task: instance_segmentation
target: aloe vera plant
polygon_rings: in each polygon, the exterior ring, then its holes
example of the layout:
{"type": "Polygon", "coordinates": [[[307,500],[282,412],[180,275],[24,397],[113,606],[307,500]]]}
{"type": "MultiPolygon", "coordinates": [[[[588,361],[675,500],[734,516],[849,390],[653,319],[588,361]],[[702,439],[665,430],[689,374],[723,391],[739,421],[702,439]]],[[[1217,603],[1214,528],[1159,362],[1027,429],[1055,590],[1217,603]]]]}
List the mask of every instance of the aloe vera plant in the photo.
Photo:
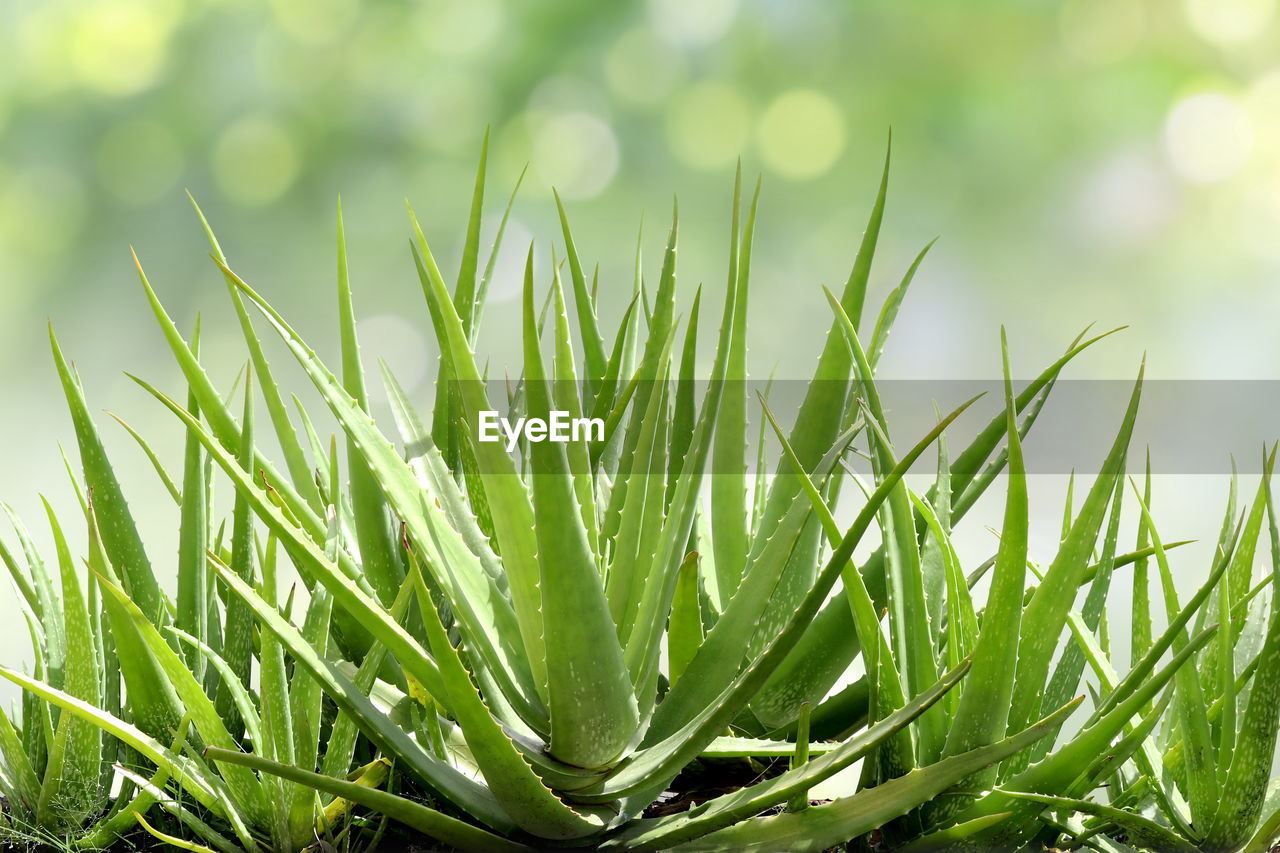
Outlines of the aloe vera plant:
{"type": "MultiPolygon", "coordinates": [[[[889,471],[812,587],[779,614],[781,632],[742,655],[785,569],[790,544],[799,537],[811,510],[797,496],[779,517],[762,519],[759,543],[774,542],[749,564],[683,676],[675,682],[661,678],[662,641],[673,610],[728,369],[746,340],[734,308],[746,292],[755,202],[731,237],[732,273],[713,381],[698,413],[679,427],[687,433],[683,460],[669,454],[677,425],[667,425],[675,314],[675,224],[669,239],[646,340],[629,380],[619,374],[620,356],[579,385],[563,286],[556,276],[550,294],[552,358],[543,359],[532,263],[526,267],[523,305],[525,354],[517,405],[530,417],[546,417],[552,408],[615,413],[602,447],[532,443],[525,475],[500,447],[479,442],[467,426],[493,408],[469,342],[468,328],[419,228],[415,257],[451,387],[445,407],[459,409],[461,470],[454,470],[393,381],[389,382],[407,459],[376,429],[362,405],[262,297],[223,265],[237,295],[258,308],[292,351],[382,489],[370,523],[388,525],[388,508],[403,526],[403,585],[414,590],[423,629],[418,635],[387,614],[363,571],[347,572],[283,506],[276,506],[225,446],[189,410],[159,395],[186,424],[293,558],[304,579],[327,592],[393,654],[402,671],[400,695],[416,701],[440,735],[411,740],[333,665],[225,565],[214,565],[221,578],[386,752],[413,770],[439,797],[479,818],[491,831],[564,842],[601,840],[654,799],[736,719],[815,614],[894,484],[952,418],[946,419],[889,471]],[[574,397],[580,388],[596,388],[619,399],[574,397]],[[599,461],[611,441],[619,445],[612,463],[599,461]],[[451,744],[466,757],[460,777],[451,744]],[[738,659],[715,652],[735,647],[738,659]]],[[[842,762],[814,762],[796,770],[811,786],[861,755],[851,750],[842,762]]],[[[938,689],[923,695],[877,734],[899,729],[942,695],[938,689]]],[[[831,472],[849,437],[833,434],[822,467],[831,472]]],[[[344,377],[360,369],[348,332],[344,377]]],[[[574,293],[585,293],[585,278],[576,262],[569,265],[574,293]]],[[[795,791],[778,787],[760,807],[787,800],[795,791]]],[[[221,762],[237,760],[220,748],[209,753],[221,762]]],[[[629,344],[624,326],[616,350],[629,344]]]]}
{"type": "MultiPolygon", "coordinates": [[[[1042,808],[1065,817],[1070,836],[1086,839],[1112,830],[1137,838],[1154,849],[1235,851],[1271,849],[1280,836],[1280,811],[1271,796],[1280,700],[1276,695],[1274,657],[1280,647],[1280,620],[1273,591],[1280,554],[1271,491],[1275,448],[1263,457],[1263,473],[1252,506],[1235,519],[1235,487],[1207,582],[1183,611],[1199,606],[1198,623],[1215,620],[1217,630],[1206,645],[1191,637],[1186,618],[1179,615],[1178,595],[1168,557],[1148,507],[1151,496],[1150,477],[1137,498],[1142,517],[1142,538],[1152,545],[1170,630],[1164,643],[1191,662],[1180,669],[1161,702],[1147,709],[1126,735],[1127,753],[1098,763],[1096,774],[1079,778],[1069,787],[1014,794],[1033,812],[1042,808]],[[1269,530],[1271,570],[1260,579],[1254,578],[1254,564],[1266,526],[1269,530]],[[1110,805],[1084,800],[1089,786],[1106,779],[1111,786],[1110,805]]],[[[1087,614],[1074,614],[1072,628],[1080,654],[1104,688],[1119,681],[1107,651],[1098,644],[1087,614]]],[[[1135,647],[1135,655],[1151,656],[1151,642],[1135,647]]],[[[1136,607],[1150,607],[1148,596],[1134,595],[1136,607]]],[[[1138,611],[1135,622],[1150,625],[1150,613],[1138,611]]],[[[1150,583],[1141,574],[1135,583],[1150,583]]]]}
{"type": "MultiPolygon", "coordinates": [[[[182,522],[178,598],[171,602],[159,590],[145,563],[131,562],[133,573],[117,573],[110,549],[134,544],[132,523],[107,529],[100,499],[119,492],[86,409],[83,391],[54,339],[54,352],[77,428],[89,488],[80,499],[89,531],[88,594],[83,591],[57,517],[49,510],[61,573],[62,609],[43,564],[16,517],[13,522],[28,561],[24,572],[6,548],[3,554],[29,611],[39,666],[32,677],[5,668],[2,673],[41,701],[24,712],[24,736],[19,736],[7,717],[0,724],[8,782],[9,818],[20,836],[41,839],[66,836],[82,847],[102,846],[133,827],[137,814],[159,806],[210,850],[298,850],[309,845],[333,823],[322,809],[341,810],[318,800],[314,790],[269,776],[261,779],[238,765],[218,766],[189,753],[200,744],[229,748],[247,742],[277,758],[319,766],[322,694],[319,685],[306,679],[290,685],[281,648],[267,634],[258,644],[259,681],[256,691],[250,681],[251,617],[227,607],[224,631],[215,601],[201,600],[211,586],[206,550],[222,554],[269,600],[275,601],[277,548],[269,539],[257,557],[248,512],[238,501],[230,546],[207,539],[205,459],[192,443],[178,501],[182,522]],[[121,783],[110,809],[105,809],[114,779],[121,783]],[[221,830],[199,818],[203,812],[219,818],[221,830]],[[140,758],[151,768],[144,775],[137,769],[140,758]]],[[[349,721],[333,725],[322,766],[330,772],[348,775],[357,733],[349,721]]],[[[318,591],[307,604],[303,631],[316,649],[327,650],[332,601],[318,591]]],[[[386,777],[386,765],[377,762],[355,772],[363,784],[386,777]]],[[[245,406],[244,434],[252,436],[252,410],[245,406]]],[[[173,838],[145,821],[141,825],[160,838],[173,838]]]]}
{"type": "MultiPolygon", "coordinates": [[[[106,790],[101,770],[105,745],[98,729],[70,715],[62,715],[32,697],[24,697],[22,718],[16,723],[0,710],[0,753],[6,766],[4,792],[8,805],[6,819],[17,826],[56,837],[61,831],[75,827],[106,804],[106,790]]],[[[33,547],[30,536],[12,511],[5,507],[21,545],[22,561],[8,548],[0,544],[0,554],[14,582],[35,653],[35,672],[39,677],[62,688],[83,701],[96,705],[119,700],[103,696],[100,622],[90,611],[96,609],[91,595],[87,598],[57,517],[45,503],[56,547],[61,590],[55,587],[52,574],[33,547]]]]}
{"type": "Polygon", "coordinates": [[[702,292],[682,320],[677,282],[678,217],[674,215],[652,296],[638,265],[632,301],[608,339],[596,290],[557,198],[564,261],[540,277],[530,249],[520,300],[522,358],[503,388],[474,349],[510,201],[485,265],[479,249],[487,171],[482,157],[457,275],[449,282],[410,209],[411,254],[441,358],[434,400],[421,410],[384,365],[381,377],[393,418],[373,420],[339,209],[337,251],[339,370],[333,372],[260,291],[240,277],[200,214],[247,348],[242,392],[222,393],[138,263],[143,295],[187,383],[183,400],[138,379],[187,437],[179,478],[132,432],[180,517],[177,596],[164,594],[73,370],[53,342],[82,457],[76,482],[89,535],[87,590],[59,537],[60,596],[20,528],[25,564],[1,551],[31,617],[36,670],[0,672],[26,690],[19,722],[0,716],[0,780],[13,818],[99,845],[137,826],[186,849],[302,850],[321,838],[374,841],[386,818],[457,849],[822,850],[857,839],[913,847],[1135,842],[1261,849],[1278,821],[1261,813],[1276,722],[1275,613],[1252,662],[1240,667],[1237,652],[1260,635],[1262,590],[1249,576],[1264,517],[1272,519],[1268,479],[1238,535],[1229,528],[1208,582],[1184,605],[1165,582],[1166,626],[1141,612],[1134,657],[1121,677],[1097,639],[1114,573],[1131,566],[1138,590],[1153,558],[1166,581],[1169,550],[1148,518],[1133,552],[1118,553],[1124,478],[1142,378],[1092,484],[1043,570],[1028,554],[1029,506],[1021,444],[1064,366],[1105,335],[1077,338],[1060,358],[1017,392],[1005,343],[1003,404],[954,460],[940,440],[970,400],[909,445],[894,440],[874,372],[924,252],[913,261],[868,333],[862,321],[887,192],[889,161],[847,283],[827,296],[832,318],[818,364],[790,432],[746,386],[748,296],[760,186],[744,201],[740,175],[734,187],[724,303],[705,396],[695,397],[702,292]],[[1006,501],[997,554],[975,572],[962,566],[951,531],[1003,473],[1006,501]],[[500,411],[513,419],[598,418],[604,434],[563,441],[482,441],[481,417],[500,411]],[[759,778],[671,814],[655,807],[693,766],[751,765],[759,778]],[[328,442],[267,357],[282,345],[343,435],[328,442]],[[856,766],[859,780],[832,802],[809,805],[809,790],[856,766]],[[921,493],[903,477],[937,443],[937,478],[921,493]],[[1236,810],[1210,811],[1204,772],[1239,793],[1236,810]],[[1062,727],[1083,704],[1086,669],[1099,681],[1083,728],[1062,727]],[[230,518],[215,518],[214,482],[234,491],[230,518]],[[53,813],[41,804],[75,793],[76,810],[53,813]],[[854,451],[870,457],[869,480],[845,464],[854,451]],[[782,450],[772,474],[763,474],[766,442],[782,450]],[[981,604],[972,588],[989,572],[992,587],[981,604]],[[854,509],[848,527],[835,521],[839,503],[854,509]],[[268,425],[281,462],[263,452],[268,425]],[[758,448],[748,446],[758,406],[758,448]],[[286,569],[299,586],[282,596],[286,569]],[[1108,803],[1087,798],[1111,785],[1108,803]]]}

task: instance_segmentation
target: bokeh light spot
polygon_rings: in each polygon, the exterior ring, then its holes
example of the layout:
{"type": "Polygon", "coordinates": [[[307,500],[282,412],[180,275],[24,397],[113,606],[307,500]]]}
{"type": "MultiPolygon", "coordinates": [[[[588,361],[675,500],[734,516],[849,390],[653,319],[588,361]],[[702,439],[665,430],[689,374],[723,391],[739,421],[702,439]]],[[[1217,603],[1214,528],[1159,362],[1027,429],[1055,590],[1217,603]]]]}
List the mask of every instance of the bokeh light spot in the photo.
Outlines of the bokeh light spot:
{"type": "Polygon", "coordinates": [[[1188,96],[1176,103],[1167,117],[1164,130],[1165,148],[1174,171],[1187,181],[1199,184],[1211,184],[1225,180],[1238,172],[1248,160],[1253,148],[1253,128],[1250,118],[1239,102],[1229,94],[1212,92],[1188,96]]]}
{"type": "Polygon", "coordinates": [[[830,169],[842,152],[846,142],[844,119],[838,107],[827,95],[813,90],[797,89],[782,94],[769,105],[759,122],[757,142],[760,154],[766,166],[787,178],[802,180],[818,177],[830,169]]]}
{"type": "Polygon", "coordinates": [[[68,42],[68,57],[79,78],[86,86],[108,95],[123,96],[142,91],[155,81],[167,58],[170,37],[177,13],[173,3],[162,0],[151,2],[128,0],[110,0],[90,4],[77,11],[68,42]]]}
{"type": "Polygon", "coordinates": [[[750,118],[748,103],[737,89],[723,83],[710,81],[697,84],[681,92],[671,103],[666,114],[666,130],[669,143],[676,157],[688,165],[702,169],[715,169],[731,163],[740,155],[748,139],[750,118]]]}
{"type": "Polygon", "coordinates": [[[144,204],[159,198],[172,188],[180,175],[183,163],[183,155],[179,144],[172,133],[163,125],[151,120],[139,120],[120,123],[110,128],[101,139],[96,149],[95,162],[100,182],[107,191],[127,204],[144,204]]]}
{"type": "Polygon", "coordinates": [[[1275,12],[1275,0],[1187,0],[1186,7],[1188,19],[1197,33],[1208,41],[1221,45],[1232,45],[1258,37],[1265,31],[1275,12]]]}
{"type": "Polygon", "coordinates": [[[578,112],[551,115],[535,123],[532,145],[532,165],[542,181],[556,187],[565,198],[586,198],[596,196],[609,184],[617,170],[619,159],[617,138],[610,126],[595,116],[578,112]]]}
{"type": "Polygon", "coordinates": [[[653,0],[649,0],[650,21],[656,33],[672,44],[689,47],[707,45],[719,39],[727,33],[738,12],[738,0],[653,0]]]}
{"type": "Polygon", "coordinates": [[[605,56],[605,75],[611,90],[621,98],[642,106],[651,106],[663,102],[672,92],[683,76],[683,62],[680,53],[658,39],[648,29],[636,28],[621,36],[605,56]]]}
{"type": "Polygon", "coordinates": [[[232,199],[245,205],[262,205],[278,199],[293,183],[299,171],[299,155],[296,144],[290,134],[275,121],[261,116],[250,116],[241,119],[229,127],[218,140],[213,153],[213,169],[218,185],[232,199]]]}

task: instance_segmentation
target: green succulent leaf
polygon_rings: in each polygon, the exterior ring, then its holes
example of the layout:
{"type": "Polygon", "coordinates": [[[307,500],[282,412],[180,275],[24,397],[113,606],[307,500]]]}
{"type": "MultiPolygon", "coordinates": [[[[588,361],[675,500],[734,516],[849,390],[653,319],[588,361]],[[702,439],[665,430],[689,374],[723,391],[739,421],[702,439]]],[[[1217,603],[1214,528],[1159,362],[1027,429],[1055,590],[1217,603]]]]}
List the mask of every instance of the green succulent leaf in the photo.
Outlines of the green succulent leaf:
{"type": "Polygon", "coordinates": [[[811,807],[802,811],[754,818],[670,849],[684,851],[776,851],[821,851],[879,827],[943,792],[956,782],[987,766],[1022,751],[1063,724],[1075,707],[1073,703],[1025,730],[991,745],[949,758],[823,806],[811,807]]]}
{"type": "MultiPolygon", "coordinates": [[[[551,727],[550,754],[567,764],[584,768],[604,767],[616,760],[638,731],[639,712],[617,632],[599,576],[595,556],[583,518],[565,442],[542,441],[532,443],[530,472],[538,551],[551,727]]],[[[528,417],[549,420],[553,402],[547,371],[543,364],[534,312],[532,254],[530,250],[524,289],[524,331],[525,381],[528,417]]]]}
{"type": "Polygon", "coordinates": [[[319,774],[250,754],[222,750],[210,747],[205,751],[208,758],[230,764],[237,764],[264,773],[276,775],[291,782],[355,802],[389,816],[403,824],[433,838],[462,850],[480,853],[516,853],[530,848],[464,822],[416,802],[379,789],[319,774]]]}
{"type": "Polygon", "coordinates": [[[139,532],[96,427],[91,418],[82,386],[64,357],[51,325],[49,336],[62,387],[70,409],[80,451],[85,483],[97,499],[103,544],[112,562],[124,571],[124,580],[135,599],[152,620],[163,619],[163,597],[139,532]]]}

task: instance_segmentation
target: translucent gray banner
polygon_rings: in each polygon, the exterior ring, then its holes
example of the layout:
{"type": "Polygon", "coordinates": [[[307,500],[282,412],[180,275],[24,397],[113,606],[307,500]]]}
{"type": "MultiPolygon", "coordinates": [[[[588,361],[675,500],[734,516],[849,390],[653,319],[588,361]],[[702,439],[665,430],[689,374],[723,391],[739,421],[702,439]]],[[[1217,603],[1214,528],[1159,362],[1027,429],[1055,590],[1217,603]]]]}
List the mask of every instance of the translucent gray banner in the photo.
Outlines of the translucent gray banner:
{"type": "MultiPolygon", "coordinates": [[[[1153,473],[1164,475],[1229,475],[1234,465],[1241,474],[1262,472],[1263,447],[1280,438],[1280,380],[1151,380],[1144,383],[1128,459],[1129,472],[1141,475],[1149,451],[1153,473]]],[[[1027,469],[1031,474],[1095,474],[1115,439],[1134,388],[1130,380],[1058,380],[1023,443],[1027,469]]],[[[984,395],[946,429],[949,453],[954,459],[1003,410],[1003,388],[1000,380],[879,380],[877,390],[894,447],[902,455],[944,416],[973,396],[984,395]]],[[[789,435],[813,383],[806,381],[724,383],[723,401],[747,399],[747,471],[755,473],[760,426],[763,422],[767,464],[771,471],[781,454],[780,443],[762,415],[760,396],[789,435]]],[[[592,409],[595,390],[576,382],[573,388],[552,388],[556,400],[584,399],[584,416],[597,414],[618,424],[614,439],[632,424],[637,401],[650,400],[653,393],[666,392],[665,407],[655,408],[674,423],[679,400],[693,400],[695,414],[700,411],[712,390],[706,381],[681,386],[678,382],[637,384],[625,410],[592,409]]],[[[506,418],[514,428],[523,412],[522,388],[514,383],[491,383],[487,393],[496,415],[461,415],[474,438],[483,430],[506,451],[508,433],[493,420],[506,418]]],[[[857,470],[870,470],[864,456],[868,441],[864,432],[856,438],[844,459],[857,470]]],[[[840,418],[850,399],[844,385],[834,383],[823,390],[828,400],[845,400],[844,405],[830,405],[827,416],[840,418]]],[[[932,472],[937,457],[931,449],[916,464],[915,471],[932,472]]],[[[564,428],[581,442],[598,434],[584,423],[581,429],[564,428]]],[[[707,460],[707,473],[732,473],[719,470],[714,455],[707,460]]],[[[1024,391],[1027,382],[1014,382],[1015,393],[1024,391]]]]}

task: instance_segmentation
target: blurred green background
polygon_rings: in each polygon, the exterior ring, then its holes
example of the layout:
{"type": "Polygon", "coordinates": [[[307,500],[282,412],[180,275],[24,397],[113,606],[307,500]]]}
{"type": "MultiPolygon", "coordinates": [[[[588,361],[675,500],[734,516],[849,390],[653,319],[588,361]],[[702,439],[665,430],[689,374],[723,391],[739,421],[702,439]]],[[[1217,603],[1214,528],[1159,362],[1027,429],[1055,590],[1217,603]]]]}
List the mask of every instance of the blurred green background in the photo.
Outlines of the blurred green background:
{"type": "MultiPolygon", "coordinates": [[[[56,443],[71,436],[44,339],[50,317],[88,384],[91,406],[121,411],[172,460],[182,438],[166,416],[122,375],[126,369],[180,390],[131,268],[127,246],[134,244],[172,313],[186,326],[205,311],[207,361],[225,382],[244,359],[225,297],[182,189],[199,198],[237,269],[314,339],[331,340],[334,199],[343,197],[367,351],[388,359],[424,397],[435,359],[409,254],[403,199],[411,199],[441,257],[454,266],[484,128],[493,129],[490,210],[496,214],[524,164],[529,164],[481,340],[496,367],[511,350],[517,262],[535,236],[544,268],[555,229],[549,189],[558,187],[569,205],[582,254],[601,265],[603,311],[612,324],[628,299],[636,229],[644,215],[646,263],[655,270],[674,192],[682,203],[681,283],[687,298],[697,283],[720,289],[734,160],[765,179],[751,310],[753,371],[797,378],[809,371],[830,315],[817,285],[843,282],[874,191],[888,130],[894,129],[894,167],[888,217],[873,284],[884,293],[927,239],[943,237],[921,271],[884,360],[885,376],[990,377],[998,370],[997,326],[1007,324],[1021,375],[1050,360],[1089,322],[1135,328],[1079,363],[1074,376],[1130,377],[1144,349],[1156,377],[1275,377],[1280,344],[1273,328],[1280,302],[1280,29],[1275,0],[979,0],[957,3],[886,0],[677,0],[505,3],[494,0],[5,0],[0,11],[0,491],[35,524],[39,490],[68,501],[56,443]]],[[[144,526],[165,537],[174,513],[123,432],[104,422],[144,526]]]]}

